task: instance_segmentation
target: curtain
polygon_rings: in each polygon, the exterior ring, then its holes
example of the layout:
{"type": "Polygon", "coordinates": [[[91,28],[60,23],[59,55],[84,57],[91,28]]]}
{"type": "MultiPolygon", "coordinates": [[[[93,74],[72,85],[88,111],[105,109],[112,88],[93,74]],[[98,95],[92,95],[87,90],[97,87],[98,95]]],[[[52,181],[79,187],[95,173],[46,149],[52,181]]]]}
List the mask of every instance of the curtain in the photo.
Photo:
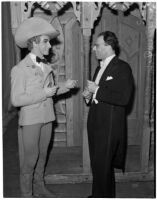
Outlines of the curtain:
{"type": "Polygon", "coordinates": [[[2,21],[2,101],[3,127],[7,124],[8,119],[14,109],[11,105],[10,100],[10,74],[11,68],[15,65],[16,61],[16,54],[14,40],[12,33],[11,26],[11,19],[10,6],[10,2],[2,2],[1,7],[2,19],[1,23],[2,21]]]}

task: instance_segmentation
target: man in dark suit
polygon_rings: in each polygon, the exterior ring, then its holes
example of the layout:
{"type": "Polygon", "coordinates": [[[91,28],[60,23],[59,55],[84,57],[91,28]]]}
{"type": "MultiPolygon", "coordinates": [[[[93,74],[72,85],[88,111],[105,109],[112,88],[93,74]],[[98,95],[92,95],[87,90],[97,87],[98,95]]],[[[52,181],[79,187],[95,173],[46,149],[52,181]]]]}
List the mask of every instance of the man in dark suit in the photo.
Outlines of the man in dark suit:
{"type": "Polygon", "coordinates": [[[118,40],[116,36],[113,32],[107,31],[99,34],[93,49],[95,51],[97,59],[101,60],[100,65],[96,70],[92,81],[87,81],[87,86],[84,91],[83,95],[86,101],[91,103],[89,112],[88,117],[87,125],[89,145],[89,149],[91,164],[93,178],[92,193],[92,197],[115,197],[115,179],[114,168],[124,169],[125,160],[126,144],[126,132],[125,128],[126,116],[126,107],[130,99],[133,87],[133,78],[131,69],[128,63],[125,62],[117,57],[119,50],[119,45],[118,40]]]}

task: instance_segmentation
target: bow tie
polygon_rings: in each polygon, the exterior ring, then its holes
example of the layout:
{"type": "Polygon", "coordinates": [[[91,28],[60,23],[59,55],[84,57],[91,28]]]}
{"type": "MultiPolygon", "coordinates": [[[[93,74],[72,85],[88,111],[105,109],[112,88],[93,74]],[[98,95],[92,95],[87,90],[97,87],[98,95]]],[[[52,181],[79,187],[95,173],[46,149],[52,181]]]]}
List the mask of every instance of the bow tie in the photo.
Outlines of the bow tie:
{"type": "Polygon", "coordinates": [[[40,63],[41,62],[45,64],[47,64],[47,60],[45,58],[43,59],[39,58],[41,57],[36,56],[36,62],[40,63]]]}

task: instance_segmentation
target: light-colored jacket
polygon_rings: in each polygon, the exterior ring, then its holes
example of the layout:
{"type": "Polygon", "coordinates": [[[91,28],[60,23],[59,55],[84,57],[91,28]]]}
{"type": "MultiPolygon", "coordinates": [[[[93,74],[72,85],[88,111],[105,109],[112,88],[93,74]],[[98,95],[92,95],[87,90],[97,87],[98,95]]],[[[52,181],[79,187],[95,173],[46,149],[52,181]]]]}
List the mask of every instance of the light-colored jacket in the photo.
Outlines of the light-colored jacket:
{"type": "Polygon", "coordinates": [[[19,118],[19,125],[30,125],[40,123],[45,123],[56,120],[55,119],[55,117],[53,104],[53,100],[51,97],[47,98],[44,90],[44,86],[49,85],[50,82],[53,87],[54,83],[54,82],[52,74],[52,69],[50,65],[44,64],[44,73],[39,67],[34,64],[29,55],[27,55],[22,61],[12,68],[11,73],[11,98],[12,104],[16,107],[20,107],[19,118]]]}

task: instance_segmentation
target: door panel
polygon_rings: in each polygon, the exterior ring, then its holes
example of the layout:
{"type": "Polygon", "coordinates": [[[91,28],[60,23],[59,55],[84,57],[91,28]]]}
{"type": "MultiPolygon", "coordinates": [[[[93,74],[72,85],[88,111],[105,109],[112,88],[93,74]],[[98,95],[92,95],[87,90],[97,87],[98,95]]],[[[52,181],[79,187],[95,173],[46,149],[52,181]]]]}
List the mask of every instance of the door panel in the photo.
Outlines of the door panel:
{"type": "Polygon", "coordinates": [[[52,23],[55,28],[61,33],[56,44],[57,45],[53,44],[53,49],[55,53],[56,60],[54,59],[53,67],[56,77],[56,84],[62,84],[65,80],[70,79],[74,79],[78,80],[78,84],[79,90],[71,90],[71,92],[57,97],[55,105],[56,117],[56,123],[54,129],[55,134],[54,137],[54,146],[70,147],[71,146],[82,146],[82,110],[83,100],[81,90],[83,87],[83,50],[81,29],[78,23],[74,14],[69,12],[70,13],[64,13],[61,17],[57,17],[53,19],[51,23],[52,23]]]}
{"type": "Polygon", "coordinates": [[[82,39],[81,30],[79,25],[75,17],[72,18],[66,23],[64,28],[65,38],[65,53],[66,73],[66,77],[69,78],[74,79],[78,81],[78,89],[70,91],[72,92],[72,93],[66,101],[67,115],[67,146],[81,146],[82,144],[82,108],[83,100],[81,92],[83,87],[83,64],[82,43],[82,39]]]}

